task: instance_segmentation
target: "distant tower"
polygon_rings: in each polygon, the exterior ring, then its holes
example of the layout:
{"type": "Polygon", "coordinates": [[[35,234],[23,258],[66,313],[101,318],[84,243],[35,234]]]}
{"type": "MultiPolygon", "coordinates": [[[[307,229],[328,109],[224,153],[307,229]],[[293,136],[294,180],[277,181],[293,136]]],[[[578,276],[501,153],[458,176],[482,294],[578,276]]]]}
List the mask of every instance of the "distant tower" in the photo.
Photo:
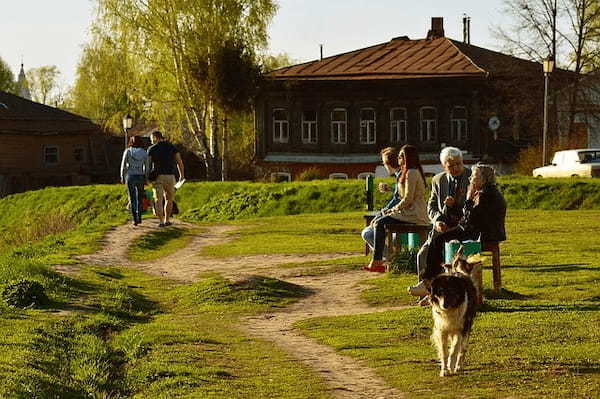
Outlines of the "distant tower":
{"type": "Polygon", "coordinates": [[[23,63],[21,63],[21,68],[18,77],[17,85],[18,95],[29,100],[31,100],[31,94],[28,86],[29,86],[25,75],[23,63]]]}

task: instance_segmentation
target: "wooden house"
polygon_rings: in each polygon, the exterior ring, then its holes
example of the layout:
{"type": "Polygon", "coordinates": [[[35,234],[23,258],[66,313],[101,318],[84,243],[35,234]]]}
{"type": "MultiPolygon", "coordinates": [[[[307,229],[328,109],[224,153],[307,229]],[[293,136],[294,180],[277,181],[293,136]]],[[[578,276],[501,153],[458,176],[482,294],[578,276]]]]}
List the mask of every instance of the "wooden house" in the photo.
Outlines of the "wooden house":
{"type": "Polygon", "coordinates": [[[268,74],[264,88],[255,105],[256,155],[259,175],[276,179],[294,179],[306,169],[315,168],[326,178],[355,178],[373,174],[380,161],[378,154],[383,147],[412,144],[418,147],[427,173],[440,171],[439,152],[444,146],[456,146],[463,150],[467,163],[483,160],[504,167],[515,159],[520,147],[539,140],[542,131],[543,77],[541,64],[521,59],[444,37],[443,18],[432,18],[432,25],[425,39],[412,40],[404,35],[378,45],[279,69],[268,74]]]}
{"type": "MultiPolygon", "coordinates": [[[[119,165],[114,163],[116,157],[106,152],[112,137],[88,119],[65,111],[28,100],[24,98],[0,91],[0,196],[48,186],[73,185],[87,184],[93,182],[116,182],[119,165]]],[[[122,144],[119,140],[121,147],[118,152],[122,152],[122,144]]]]}

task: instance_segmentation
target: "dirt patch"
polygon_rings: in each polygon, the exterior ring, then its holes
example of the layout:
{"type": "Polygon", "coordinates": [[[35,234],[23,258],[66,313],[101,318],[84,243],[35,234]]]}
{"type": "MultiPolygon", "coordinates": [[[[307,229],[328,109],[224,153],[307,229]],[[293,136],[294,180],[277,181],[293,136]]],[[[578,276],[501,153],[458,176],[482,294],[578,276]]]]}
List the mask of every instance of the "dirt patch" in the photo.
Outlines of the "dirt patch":
{"type": "MultiPolygon", "coordinates": [[[[267,255],[221,258],[202,257],[198,255],[203,247],[222,243],[235,238],[230,233],[239,228],[235,226],[211,226],[205,231],[194,236],[187,247],[173,254],[152,262],[132,262],[127,259],[127,249],[133,240],[157,228],[158,222],[145,220],[143,225],[135,227],[131,225],[120,226],[108,232],[103,242],[103,249],[95,254],[81,256],[77,258],[84,263],[111,266],[121,265],[135,268],[148,273],[184,282],[197,281],[201,273],[216,272],[235,281],[243,280],[254,275],[259,275],[279,278],[304,287],[312,291],[312,295],[280,311],[246,318],[242,322],[241,328],[251,336],[273,342],[312,368],[326,381],[333,396],[337,398],[399,398],[407,396],[389,386],[368,367],[354,359],[340,355],[328,346],[321,345],[299,333],[292,327],[295,322],[313,317],[349,315],[401,309],[403,307],[370,307],[360,300],[361,281],[378,276],[362,271],[338,272],[309,276],[293,276],[293,270],[278,267],[283,264],[318,261],[359,255],[360,248],[354,253],[267,255]]],[[[187,227],[184,223],[175,221],[176,226],[187,227]]]]}

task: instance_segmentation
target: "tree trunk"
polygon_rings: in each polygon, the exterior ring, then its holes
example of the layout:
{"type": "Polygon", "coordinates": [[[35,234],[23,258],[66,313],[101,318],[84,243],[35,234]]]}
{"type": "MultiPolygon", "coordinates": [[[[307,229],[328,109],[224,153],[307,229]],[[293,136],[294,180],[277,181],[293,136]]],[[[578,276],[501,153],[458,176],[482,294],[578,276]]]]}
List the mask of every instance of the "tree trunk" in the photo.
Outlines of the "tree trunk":
{"type": "Polygon", "coordinates": [[[223,143],[222,152],[221,175],[222,181],[226,181],[228,178],[228,167],[229,167],[227,159],[228,151],[228,121],[226,117],[223,120],[223,128],[222,137],[223,143]]]}

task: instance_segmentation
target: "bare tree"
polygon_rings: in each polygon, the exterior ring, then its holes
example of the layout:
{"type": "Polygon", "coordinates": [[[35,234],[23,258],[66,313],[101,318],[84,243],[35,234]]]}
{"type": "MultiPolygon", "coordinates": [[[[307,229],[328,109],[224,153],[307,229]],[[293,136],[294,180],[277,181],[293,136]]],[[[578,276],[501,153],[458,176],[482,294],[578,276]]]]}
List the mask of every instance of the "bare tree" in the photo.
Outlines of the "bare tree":
{"type": "Polygon", "coordinates": [[[600,19],[600,7],[597,0],[504,0],[504,12],[510,16],[512,23],[507,27],[493,26],[492,33],[501,41],[503,49],[511,54],[539,62],[548,57],[552,57],[558,66],[575,73],[568,75],[560,88],[553,84],[553,106],[556,123],[562,118],[567,121],[556,125],[557,134],[566,142],[570,141],[576,115],[582,106],[598,100],[598,96],[589,96],[590,91],[600,83],[590,75],[583,74],[594,70],[600,55],[598,51],[600,19]],[[565,96],[560,96],[557,89],[561,90],[565,96]],[[567,114],[565,119],[560,114],[567,114]],[[586,79],[585,86],[581,81],[586,79]],[[562,97],[568,98],[565,102],[562,97]]]}

